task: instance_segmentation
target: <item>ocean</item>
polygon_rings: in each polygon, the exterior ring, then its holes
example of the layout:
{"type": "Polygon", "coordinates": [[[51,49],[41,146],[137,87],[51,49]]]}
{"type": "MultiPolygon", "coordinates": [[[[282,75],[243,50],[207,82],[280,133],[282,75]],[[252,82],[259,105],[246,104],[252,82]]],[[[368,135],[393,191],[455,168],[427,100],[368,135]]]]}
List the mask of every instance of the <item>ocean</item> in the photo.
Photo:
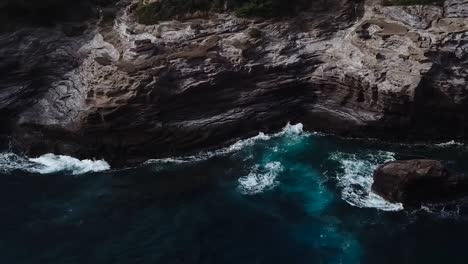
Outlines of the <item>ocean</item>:
{"type": "Polygon", "coordinates": [[[243,140],[225,148],[190,156],[150,160],[136,167],[114,170],[103,160],[79,160],[71,157],[48,154],[32,159],[3,150],[0,156],[0,263],[113,263],[204,263],[208,264],[233,263],[239,264],[280,263],[466,263],[465,249],[468,242],[468,216],[466,202],[462,199],[449,204],[428,204],[416,209],[403,209],[402,205],[389,203],[371,192],[373,170],[380,164],[394,159],[425,158],[440,159],[451,168],[468,173],[468,147],[456,142],[427,145],[386,143],[376,140],[348,139],[303,131],[302,124],[288,125],[276,134],[259,133],[256,137],[243,140]]]}

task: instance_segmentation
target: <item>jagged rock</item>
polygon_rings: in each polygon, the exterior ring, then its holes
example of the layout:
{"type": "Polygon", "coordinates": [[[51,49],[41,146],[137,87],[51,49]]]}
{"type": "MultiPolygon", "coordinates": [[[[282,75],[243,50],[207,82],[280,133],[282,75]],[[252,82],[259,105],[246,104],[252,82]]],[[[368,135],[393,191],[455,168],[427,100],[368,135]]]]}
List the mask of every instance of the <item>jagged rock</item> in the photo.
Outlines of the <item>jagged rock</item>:
{"type": "Polygon", "coordinates": [[[467,18],[468,16],[468,2],[467,2],[463,0],[452,0],[448,1],[444,1],[444,7],[446,15],[446,17],[451,18],[467,18]]]}
{"type": "Polygon", "coordinates": [[[240,19],[228,14],[220,14],[207,19],[162,22],[151,26],[139,25],[132,18],[133,6],[123,7],[114,23],[97,25],[92,23],[82,36],[67,37],[54,28],[31,29],[2,35],[0,49],[0,77],[0,115],[7,123],[6,133],[14,134],[15,145],[32,155],[50,152],[89,157],[104,158],[115,164],[122,164],[220,146],[238,138],[278,128],[288,122],[302,122],[306,128],[351,136],[368,136],[401,140],[439,140],[468,138],[467,64],[468,56],[466,2],[447,0],[444,7],[427,6],[387,7],[350,0],[331,0],[326,8],[318,5],[289,20],[254,20],[240,19]],[[252,28],[260,29],[262,38],[253,38],[249,33],[252,28]]]}
{"type": "Polygon", "coordinates": [[[441,162],[434,160],[405,160],[403,161],[395,161],[389,162],[377,168],[374,174],[374,182],[372,186],[372,190],[390,202],[395,202],[402,203],[406,206],[414,206],[419,205],[424,202],[437,202],[449,200],[461,195],[468,195],[468,177],[448,170],[441,162]]]}

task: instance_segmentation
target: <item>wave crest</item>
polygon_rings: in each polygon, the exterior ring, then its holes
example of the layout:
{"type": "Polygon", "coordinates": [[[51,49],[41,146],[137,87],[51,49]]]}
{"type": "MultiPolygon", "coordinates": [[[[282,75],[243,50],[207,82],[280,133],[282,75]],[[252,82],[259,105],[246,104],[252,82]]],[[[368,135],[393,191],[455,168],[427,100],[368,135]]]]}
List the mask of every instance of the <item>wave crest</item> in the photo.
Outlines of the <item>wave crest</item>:
{"type": "Polygon", "coordinates": [[[227,147],[214,151],[202,152],[195,155],[189,156],[176,157],[160,159],[150,159],[144,163],[150,164],[155,163],[179,163],[194,162],[206,160],[216,156],[221,156],[230,154],[241,150],[247,147],[251,146],[260,141],[267,141],[271,139],[287,135],[287,136],[291,136],[306,135],[306,132],[303,131],[303,124],[299,123],[294,125],[288,123],[280,132],[270,135],[261,132],[256,136],[238,141],[231,145],[227,147]]]}
{"type": "Polygon", "coordinates": [[[26,159],[16,154],[9,152],[4,153],[0,153],[0,171],[4,173],[8,173],[12,171],[19,170],[35,173],[46,174],[54,173],[63,171],[70,172],[75,175],[90,172],[96,172],[108,170],[110,169],[110,165],[104,160],[91,160],[87,159],[81,160],[71,157],[62,155],[48,154],[43,155],[37,158],[26,159]]]}
{"type": "Polygon", "coordinates": [[[110,165],[106,161],[102,160],[91,160],[87,159],[81,160],[69,156],[49,154],[45,154],[37,158],[32,158],[28,160],[39,165],[35,170],[37,172],[42,174],[46,174],[63,171],[69,171],[75,174],[83,174],[89,172],[96,172],[108,170],[110,169],[110,165]]]}
{"type": "Polygon", "coordinates": [[[452,140],[450,141],[437,144],[434,145],[437,147],[454,147],[452,146],[460,147],[464,146],[464,143],[458,142],[454,140],[452,140]]]}

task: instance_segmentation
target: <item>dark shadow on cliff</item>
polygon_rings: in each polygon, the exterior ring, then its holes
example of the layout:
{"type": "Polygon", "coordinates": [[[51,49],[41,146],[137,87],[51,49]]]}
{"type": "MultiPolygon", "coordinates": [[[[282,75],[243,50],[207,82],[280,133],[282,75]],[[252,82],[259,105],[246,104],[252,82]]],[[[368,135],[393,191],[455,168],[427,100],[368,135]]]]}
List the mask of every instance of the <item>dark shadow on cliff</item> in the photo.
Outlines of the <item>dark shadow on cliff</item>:
{"type": "Polygon", "coordinates": [[[58,23],[65,22],[77,22],[94,17],[98,17],[99,13],[97,6],[104,6],[118,1],[115,0],[84,0],[80,1],[66,0],[43,0],[39,1],[17,0],[2,0],[0,3],[0,31],[17,28],[18,25],[43,26],[52,26],[58,23]]]}

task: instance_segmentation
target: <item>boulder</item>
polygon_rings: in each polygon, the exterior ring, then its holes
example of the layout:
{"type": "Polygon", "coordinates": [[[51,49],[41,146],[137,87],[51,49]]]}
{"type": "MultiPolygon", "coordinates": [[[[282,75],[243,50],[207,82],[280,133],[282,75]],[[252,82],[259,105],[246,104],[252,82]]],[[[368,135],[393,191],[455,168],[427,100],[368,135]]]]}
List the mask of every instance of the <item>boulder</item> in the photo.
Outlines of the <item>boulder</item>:
{"type": "Polygon", "coordinates": [[[468,193],[468,179],[465,175],[454,172],[445,167],[440,161],[421,159],[405,160],[388,162],[378,167],[374,173],[374,182],[372,186],[372,191],[389,201],[403,203],[405,207],[419,205],[425,202],[440,202],[447,201],[468,193]]]}

